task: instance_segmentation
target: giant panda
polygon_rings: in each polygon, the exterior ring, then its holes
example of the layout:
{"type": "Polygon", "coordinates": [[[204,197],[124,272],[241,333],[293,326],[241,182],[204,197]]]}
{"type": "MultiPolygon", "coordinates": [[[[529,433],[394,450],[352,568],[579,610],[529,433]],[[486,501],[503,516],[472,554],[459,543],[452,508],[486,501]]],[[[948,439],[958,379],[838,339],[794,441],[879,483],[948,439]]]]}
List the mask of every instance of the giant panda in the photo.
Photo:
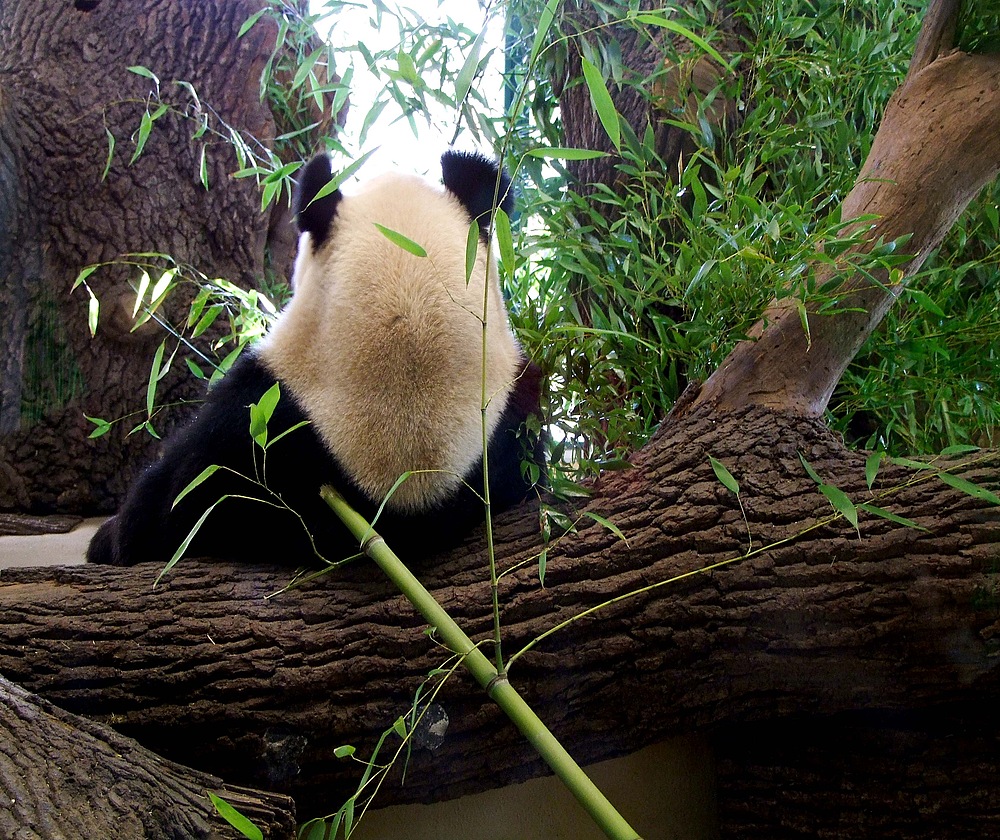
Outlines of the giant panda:
{"type": "Polygon", "coordinates": [[[521,464],[527,455],[541,465],[541,443],[526,448],[519,434],[529,416],[540,412],[540,372],[523,354],[511,330],[489,244],[495,195],[509,214],[512,202],[510,179],[492,160],[478,154],[449,151],[442,156],[443,189],[413,175],[383,174],[352,194],[319,192],[331,181],[330,159],[322,154],[303,167],[293,202],[300,240],[292,278],[293,295],[265,338],[245,353],[210,393],[193,422],[166,442],[162,456],[134,481],[119,512],[104,523],[89,545],[87,561],[119,565],[169,560],[205,511],[212,508],[184,555],[300,565],[318,557],[332,562],[357,551],[357,543],[317,494],[322,484],[333,484],[369,521],[403,472],[418,470],[389,497],[375,527],[403,558],[425,556],[457,542],[483,518],[482,398],[487,395],[487,446],[491,504],[495,512],[523,501],[532,484],[521,464]],[[250,438],[248,409],[276,382],[281,394],[268,428],[269,440],[306,421],[263,452],[250,438]],[[479,221],[480,239],[471,278],[467,281],[466,252],[472,220],[479,221]],[[419,257],[389,238],[378,226],[404,235],[427,251],[419,257]],[[174,506],[177,495],[208,466],[222,467],[174,506]],[[484,389],[483,304],[487,307],[484,389]],[[256,476],[266,484],[266,491],[244,476],[256,476]]]}

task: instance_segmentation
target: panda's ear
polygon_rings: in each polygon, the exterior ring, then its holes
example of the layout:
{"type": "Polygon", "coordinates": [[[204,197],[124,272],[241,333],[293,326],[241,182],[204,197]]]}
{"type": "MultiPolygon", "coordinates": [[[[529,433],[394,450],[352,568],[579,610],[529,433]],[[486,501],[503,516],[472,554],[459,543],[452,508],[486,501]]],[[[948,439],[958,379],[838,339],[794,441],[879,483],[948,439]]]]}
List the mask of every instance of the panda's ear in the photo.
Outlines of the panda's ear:
{"type": "Polygon", "coordinates": [[[509,216],[513,210],[513,194],[510,177],[495,161],[479,153],[450,150],[443,154],[441,161],[444,186],[465,206],[471,218],[478,220],[484,233],[488,235],[494,204],[494,196],[498,197],[500,206],[509,216]]]}
{"type": "Polygon", "coordinates": [[[315,157],[304,167],[300,170],[293,205],[297,225],[300,233],[307,232],[311,234],[314,248],[318,247],[328,236],[331,224],[342,196],[339,189],[317,199],[318,192],[331,181],[332,175],[330,159],[325,153],[315,157]]]}

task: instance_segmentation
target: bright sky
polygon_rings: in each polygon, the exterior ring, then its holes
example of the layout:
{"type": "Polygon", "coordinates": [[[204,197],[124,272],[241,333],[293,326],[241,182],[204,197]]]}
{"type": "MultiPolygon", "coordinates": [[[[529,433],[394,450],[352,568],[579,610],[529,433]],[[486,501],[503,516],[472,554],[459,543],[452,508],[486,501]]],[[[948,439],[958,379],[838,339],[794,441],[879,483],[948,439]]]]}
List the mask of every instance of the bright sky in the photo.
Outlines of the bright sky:
{"type": "MultiPolygon", "coordinates": [[[[414,137],[409,121],[402,119],[398,107],[390,101],[369,133],[364,149],[357,148],[356,139],[362,121],[385,83],[367,70],[364,57],[356,50],[351,53],[354,70],[345,136],[349,139],[348,148],[359,154],[378,146],[379,150],[367,162],[358,176],[367,179],[385,169],[400,169],[421,174],[437,174],[441,153],[447,148],[453,136],[457,115],[441,107],[433,113],[434,126],[418,119],[418,136],[414,137]]],[[[361,41],[371,52],[398,47],[400,37],[396,20],[389,15],[384,15],[382,29],[375,28],[373,5],[359,2],[356,7],[341,9],[331,21],[330,40],[337,46],[349,46],[361,41]]],[[[444,23],[449,17],[477,33],[484,25],[485,13],[476,0],[404,0],[400,4],[410,11],[409,18],[419,15],[428,24],[444,23]]],[[[502,16],[494,14],[487,40],[482,49],[482,56],[494,45],[497,49],[490,70],[478,89],[483,91],[483,84],[495,89],[495,96],[490,97],[499,112],[503,109],[502,88],[502,16]]],[[[456,144],[459,148],[474,148],[474,141],[461,137],[456,144]]],[[[324,0],[311,0],[311,9],[317,13],[324,9],[324,0]]],[[[340,60],[346,63],[347,54],[341,53],[340,60]]],[[[394,9],[396,4],[390,0],[385,4],[394,9]]]]}

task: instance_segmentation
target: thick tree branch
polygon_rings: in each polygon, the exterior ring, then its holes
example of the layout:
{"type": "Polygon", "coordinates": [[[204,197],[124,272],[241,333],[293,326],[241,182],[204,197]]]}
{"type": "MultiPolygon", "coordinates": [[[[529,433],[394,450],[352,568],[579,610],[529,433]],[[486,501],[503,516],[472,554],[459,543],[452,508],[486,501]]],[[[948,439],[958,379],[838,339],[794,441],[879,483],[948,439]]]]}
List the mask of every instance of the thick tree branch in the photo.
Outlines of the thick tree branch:
{"type": "MultiPolygon", "coordinates": [[[[1000,533],[1000,512],[926,477],[876,503],[919,522],[927,533],[863,515],[861,539],[844,521],[818,525],[834,512],[798,461],[801,451],[821,475],[861,501],[868,497],[861,455],[848,454],[823,426],[759,409],[724,419],[702,413],[663,431],[636,459],[635,470],[607,477],[589,507],[620,526],[629,545],[592,521],[550,547],[545,589],[538,585],[533,554],[539,549],[533,510],[512,511],[498,535],[502,563],[528,565],[501,580],[506,649],[513,652],[560,621],[610,598],[738,557],[747,550],[748,526],[755,547],[775,543],[774,549],[623,601],[550,637],[515,664],[510,678],[580,761],[610,757],[677,733],[801,712],[832,713],[847,709],[928,706],[1000,688],[1000,673],[993,665],[996,612],[975,606],[992,587],[989,569],[1000,533]],[[740,480],[749,523],[711,471],[708,453],[722,460],[740,480]]],[[[158,569],[146,565],[124,570],[95,567],[9,571],[0,578],[0,672],[72,711],[109,722],[161,754],[240,783],[292,792],[305,816],[331,809],[359,775],[357,765],[333,758],[334,747],[353,742],[364,754],[375,734],[402,714],[427,672],[447,658],[423,633],[421,622],[371,567],[359,564],[315,584],[266,600],[289,576],[279,570],[184,561],[156,591],[150,588],[158,569]]],[[[383,801],[445,798],[543,773],[543,767],[469,679],[454,677],[437,698],[451,721],[443,745],[433,753],[417,749],[404,788],[386,786],[383,801]]],[[[474,639],[490,637],[489,588],[481,544],[475,540],[417,573],[474,639]]],[[[914,479],[911,471],[886,467],[876,490],[914,479]]],[[[972,474],[996,482],[996,457],[972,474]]]]}
{"type": "Polygon", "coordinates": [[[953,46],[957,20],[961,4],[960,0],[932,0],[924,15],[904,84],[908,84],[912,78],[953,46]]]}
{"type": "MultiPolygon", "coordinates": [[[[865,251],[875,244],[910,236],[900,249],[914,257],[903,269],[904,279],[917,271],[967,205],[1000,172],[1000,57],[952,53],[926,66],[893,95],[857,183],[842,206],[842,218],[848,220],[871,214],[879,217],[866,235],[865,251]]],[[[846,276],[838,291],[840,310],[834,315],[809,314],[810,335],[804,332],[796,301],[788,299],[775,303],[702,388],[695,404],[710,405],[724,411],[753,403],[820,417],[848,364],[894,302],[902,288],[875,284],[862,271],[846,276]]],[[[825,267],[816,270],[817,289],[834,276],[835,270],[825,267]]],[[[879,284],[889,283],[885,271],[876,274],[879,284]]]]}
{"type": "Polygon", "coordinates": [[[0,838],[117,838],[121,840],[153,840],[243,837],[218,815],[207,794],[211,790],[253,820],[270,837],[291,837],[295,832],[294,804],[285,796],[227,786],[221,779],[167,762],[109,728],[68,713],[0,678],[0,795],[5,806],[0,809],[0,838]]]}

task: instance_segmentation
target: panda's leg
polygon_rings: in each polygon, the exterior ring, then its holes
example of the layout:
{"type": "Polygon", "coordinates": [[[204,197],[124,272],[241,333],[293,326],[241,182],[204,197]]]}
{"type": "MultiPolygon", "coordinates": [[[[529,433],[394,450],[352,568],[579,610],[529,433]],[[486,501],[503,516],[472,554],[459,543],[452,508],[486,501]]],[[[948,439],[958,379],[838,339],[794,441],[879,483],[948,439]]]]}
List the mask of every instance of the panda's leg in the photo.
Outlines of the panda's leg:
{"type": "Polygon", "coordinates": [[[149,467],[132,485],[120,510],[100,527],[90,542],[87,553],[87,562],[122,566],[126,566],[147,560],[165,560],[167,536],[167,513],[173,500],[170,496],[170,464],[164,460],[149,467]]]}

